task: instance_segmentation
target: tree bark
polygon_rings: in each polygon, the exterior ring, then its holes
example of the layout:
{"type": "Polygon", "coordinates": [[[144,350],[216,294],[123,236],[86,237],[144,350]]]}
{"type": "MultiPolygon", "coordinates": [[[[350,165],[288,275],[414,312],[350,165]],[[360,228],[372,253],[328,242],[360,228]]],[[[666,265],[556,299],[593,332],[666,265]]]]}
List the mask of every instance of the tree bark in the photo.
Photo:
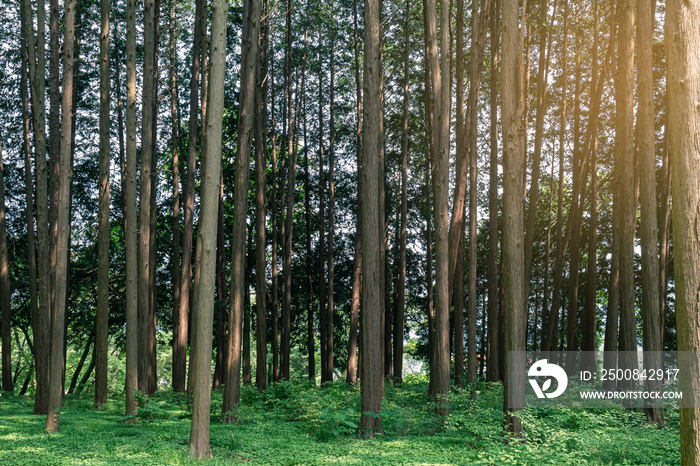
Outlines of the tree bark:
{"type": "MultiPolygon", "coordinates": [[[[636,220],[636,205],[634,162],[635,158],[634,147],[634,7],[633,0],[626,0],[617,4],[619,31],[618,38],[617,79],[615,96],[616,106],[616,123],[614,171],[619,193],[619,241],[618,245],[619,267],[619,292],[620,326],[619,349],[625,356],[619,361],[619,368],[637,368],[637,356],[634,279],[634,247],[636,220]]],[[[619,385],[623,388],[631,387],[631,381],[621,380],[619,385]]]]}
{"type": "Polygon", "coordinates": [[[327,258],[328,270],[328,297],[326,327],[326,359],[327,374],[326,381],[333,382],[333,341],[334,327],[333,323],[334,303],[334,247],[335,229],[334,225],[335,205],[335,187],[334,183],[335,153],[335,121],[334,117],[335,83],[334,51],[335,39],[335,27],[333,23],[330,29],[330,72],[329,95],[330,102],[329,133],[329,166],[328,187],[329,191],[328,208],[328,254],[327,258]]]}
{"type": "Polygon", "coordinates": [[[380,246],[378,200],[378,161],[380,150],[379,121],[381,117],[381,9],[379,0],[366,0],[364,6],[364,56],[363,87],[366,98],[363,113],[362,145],[363,149],[362,178],[362,255],[362,301],[363,302],[361,344],[362,357],[361,398],[361,412],[360,431],[364,437],[371,437],[382,432],[382,425],[379,413],[381,406],[382,369],[380,353],[381,324],[380,269],[385,265],[380,262],[379,248],[380,246]]]}
{"type": "Polygon", "coordinates": [[[71,122],[73,111],[73,85],[75,14],[75,0],[66,0],[64,16],[63,91],[61,121],[61,146],[59,162],[60,172],[57,182],[58,205],[57,218],[56,252],[57,256],[56,267],[54,271],[55,297],[55,310],[51,328],[51,341],[48,412],[45,430],[49,432],[58,432],[60,425],[60,408],[62,401],[63,352],[67,286],[69,237],[71,220],[69,210],[72,178],[71,159],[71,122]]]}
{"type": "MultiPolygon", "coordinates": [[[[700,308],[697,291],[700,287],[700,275],[697,268],[700,263],[700,236],[698,231],[700,196],[700,152],[697,141],[700,130],[700,119],[697,108],[697,97],[700,93],[700,5],[696,2],[669,1],[667,5],[666,16],[665,44],[668,63],[668,89],[670,144],[673,158],[672,166],[674,213],[673,218],[674,244],[674,269],[676,281],[676,304],[678,336],[678,351],[700,351],[700,330],[698,323],[700,308]]],[[[680,411],[681,459],[683,465],[697,464],[700,460],[700,411],[697,407],[700,400],[700,369],[695,352],[685,371],[679,374],[680,389],[690,397],[683,399],[680,411]]]]}
{"type": "Polygon", "coordinates": [[[522,430],[521,420],[516,414],[523,408],[525,383],[524,372],[510,367],[525,367],[524,353],[511,354],[507,352],[525,352],[525,320],[526,312],[523,300],[525,283],[524,278],[524,254],[523,205],[522,201],[524,157],[521,138],[523,129],[522,115],[523,111],[522,78],[522,45],[519,41],[519,23],[518,0],[509,0],[504,2],[502,15],[503,53],[503,71],[501,76],[502,114],[504,141],[503,161],[504,167],[503,199],[503,267],[505,350],[507,354],[504,393],[505,422],[509,431],[519,434],[522,430]]]}
{"type": "MultiPolygon", "coordinates": [[[[180,220],[180,196],[179,179],[180,157],[180,128],[178,87],[176,50],[177,44],[177,38],[175,34],[175,0],[170,0],[168,13],[169,23],[169,54],[170,76],[171,121],[173,194],[172,243],[171,264],[173,299],[173,312],[172,316],[175,330],[175,323],[179,318],[181,289],[180,220]]],[[[174,360],[180,356],[176,354],[177,343],[175,331],[173,331],[173,383],[174,381],[174,360]]]]}
{"type": "MultiPolygon", "coordinates": [[[[640,158],[641,216],[640,231],[642,251],[642,295],[643,347],[645,352],[644,365],[648,370],[663,369],[663,363],[660,352],[663,351],[663,319],[660,308],[660,295],[659,254],[657,212],[655,140],[654,123],[654,106],[653,47],[656,0],[638,0],[637,5],[637,53],[638,91],[639,107],[637,117],[637,133],[638,153],[640,158]]],[[[648,406],[646,410],[647,420],[652,423],[663,424],[665,415],[664,410],[658,407],[648,406]]],[[[660,381],[646,380],[646,390],[656,391],[661,389],[660,381]]]]}
{"type": "Polygon", "coordinates": [[[109,61],[110,13],[110,0],[101,0],[100,68],[100,156],[99,165],[100,179],[99,183],[98,244],[98,299],[95,344],[96,357],[94,406],[99,409],[107,400],[108,347],[109,343],[108,327],[109,321],[109,273],[110,257],[109,253],[110,237],[110,225],[109,221],[110,205],[110,103],[109,98],[110,90],[109,61]]]}
{"type": "Polygon", "coordinates": [[[256,239],[256,350],[257,354],[256,371],[256,386],[259,392],[264,392],[267,387],[267,340],[266,295],[266,202],[265,194],[266,184],[267,118],[267,41],[268,33],[267,4],[265,4],[263,14],[264,21],[260,35],[260,56],[256,72],[254,137],[255,141],[255,178],[256,239]]]}
{"type": "Polygon", "coordinates": [[[204,7],[203,0],[196,0],[196,10],[195,15],[191,71],[188,134],[187,169],[186,180],[184,184],[183,227],[183,235],[181,273],[180,283],[181,287],[179,311],[173,322],[173,362],[172,375],[173,391],[183,393],[186,389],[187,349],[188,331],[188,312],[190,304],[192,285],[193,221],[194,217],[195,177],[197,158],[197,147],[199,98],[198,94],[200,77],[201,19],[204,7]]]}
{"type": "Polygon", "coordinates": [[[135,0],[127,0],[126,65],[126,179],[123,183],[125,187],[125,230],[126,294],[126,371],[125,380],[126,402],[126,415],[131,416],[135,414],[137,408],[135,394],[138,387],[138,287],[138,267],[137,256],[138,252],[136,188],[137,172],[136,131],[136,57],[135,0]]]}
{"type": "MultiPolygon", "coordinates": [[[[145,394],[151,394],[151,379],[155,380],[155,374],[152,370],[150,356],[151,352],[150,343],[151,288],[150,289],[151,268],[156,266],[151,261],[151,192],[154,188],[151,173],[154,169],[153,165],[154,133],[154,108],[152,92],[144,91],[142,97],[141,158],[140,165],[139,216],[139,268],[138,291],[139,335],[139,390],[145,394]]],[[[155,49],[155,6],[156,0],[144,0],[143,86],[143,90],[152,90],[154,85],[155,49]]]]}
{"type": "MultiPolygon", "coordinates": [[[[258,40],[262,6],[260,0],[248,0],[245,5],[243,38],[241,58],[241,90],[239,98],[240,111],[238,123],[238,153],[236,159],[236,178],[234,188],[234,217],[232,247],[228,352],[223,404],[224,421],[231,423],[235,417],[233,413],[240,401],[241,335],[242,328],[245,261],[246,222],[248,202],[249,168],[251,153],[251,138],[253,130],[255,95],[255,79],[259,49],[258,40]]],[[[223,92],[223,70],[224,64],[223,56],[217,66],[217,75],[212,74],[210,82],[216,83],[216,90],[223,92]]],[[[225,42],[225,20],[217,33],[222,37],[216,37],[216,46],[212,43],[212,51],[223,54],[225,42]]],[[[220,138],[221,132],[220,126],[216,131],[216,136],[210,130],[207,141],[208,149],[221,148],[220,138]],[[213,135],[217,141],[210,141],[213,135]]],[[[211,102],[223,102],[223,93],[211,97],[211,102]]],[[[226,5],[223,0],[217,0],[226,5]]]]}
{"type": "MultiPolygon", "coordinates": [[[[190,439],[190,455],[198,459],[211,457],[209,437],[211,382],[211,351],[213,323],[215,272],[218,215],[222,154],[222,134],[226,48],[226,38],[228,3],[224,0],[213,0],[212,5],[211,62],[211,74],[209,96],[209,113],[206,121],[207,129],[207,137],[203,165],[198,242],[201,242],[201,257],[197,264],[197,269],[201,272],[195,307],[198,313],[195,330],[198,348],[196,352],[193,377],[194,393],[190,439]]],[[[244,122],[251,112],[255,71],[255,58],[246,63],[246,45],[256,53],[260,10],[249,18],[251,4],[258,5],[254,0],[245,4],[244,18],[255,21],[251,26],[244,21],[246,43],[243,49],[243,65],[247,65],[242,70],[247,80],[243,88],[251,102],[246,106],[242,106],[244,122]]],[[[236,333],[235,328],[231,326],[231,334],[236,333]]],[[[245,223],[245,213],[241,218],[245,223]]],[[[251,142],[245,139],[241,142],[251,142]]]]}
{"type": "Polygon", "coordinates": [[[14,392],[14,386],[12,372],[11,321],[12,310],[11,307],[11,295],[9,275],[8,249],[6,231],[5,185],[4,178],[4,165],[2,153],[2,138],[0,135],[0,294],[2,294],[0,301],[0,311],[2,315],[1,325],[2,329],[2,390],[6,392],[14,392]]]}
{"type": "Polygon", "coordinates": [[[487,380],[492,382],[502,379],[499,370],[499,311],[499,282],[498,275],[499,239],[498,198],[498,97],[499,33],[500,29],[498,15],[500,4],[499,0],[495,0],[491,3],[490,20],[490,157],[489,182],[489,247],[487,272],[488,278],[488,308],[487,312],[489,349],[488,350],[487,380]]]}
{"type": "Polygon", "coordinates": [[[319,251],[319,262],[318,266],[319,282],[319,313],[320,335],[321,371],[321,383],[328,382],[327,352],[328,350],[327,345],[328,341],[326,334],[328,327],[326,322],[328,314],[327,311],[326,280],[325,271],[326,264],[325,213],[325,175],[324,170],[323,123],[324,119],[323,112],[323,68],[320,48],[319,50],[318,61],[319,59],[318,81],[319,101],[318,105],[319,109],[318,119],[319,123],[319,140],[318,153],[319,175],[319,241],[318,245],[319,251]]]}
{"type": "MultiPolygon", "coordinates": [[[[27,29],[24,19],[24,6],[21,4],[21,68],[22,66],[20,88],[22,103],[23,152],[24,164],[25,188],[25,213],[27,237],[28,269],[30,304],[30,313],[32,321],[33,333],[35,337],[39,336],[39,325],[40,327],[37,292],[37,270],[36,247],[34,224],[33,193],[33,181],[31,161],[31,152],[28,77],[28,63],[27,50],[29,46],[27,29]]],[[[39,359],[40,354],[39,349],[45,354],[45,342],[35,341],[34,346],[34,364],[33,369],[39,359]]],[[[37,395],[39,391],[39,377],[37,377],[36,385],[37,395]]]]}
{"type": "Polygon", "coordinates": [[[348,364],[346,378],[348,384],[356,384],[357,376],[357,350],[358,328],[362,279],[362,200],[361,196],[362,164],[362,99],[360,75],[357,0],[353,0],[353,38],[355,82],[356,90],[357,122],[355,143],[357,170],[357,182],[356,228],[353,265],[350,322],[348,342],[348,364]]]}
{"type": "Polygon", "coordinates": [[[49,257],[50,249],[48,225],[48,192],[46,152],[45,84],[44,75],[46,67],[45,62],[45,0],[37,0],[37,32],[35,45],[34,31],[31,4],[30,0],[23,0],[22,6],[24,26],[27,32],[30,92],[33,124],[35,154],[36,186],[37,230],[38,274],[39,298],[38,317],[35,322],[34,335],[37,342],[36,350],[37,354],[36,360],[37,382],[34,409],[34,414],[47,414],[48,404],[49,362],[50,358],[49,345],[50,319],[50,276],[49,257]]]}

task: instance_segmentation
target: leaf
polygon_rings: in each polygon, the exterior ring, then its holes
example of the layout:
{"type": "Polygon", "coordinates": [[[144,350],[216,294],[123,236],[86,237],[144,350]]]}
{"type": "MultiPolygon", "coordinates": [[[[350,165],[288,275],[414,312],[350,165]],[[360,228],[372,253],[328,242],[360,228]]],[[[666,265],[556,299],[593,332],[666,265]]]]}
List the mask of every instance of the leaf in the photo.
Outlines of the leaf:
{"type": "Polygon", "coordinates": [[[552,379],[547,379],[543,385],[542,390],[543,392],[547,391],[550,387],[551,385],[552,379]]]}

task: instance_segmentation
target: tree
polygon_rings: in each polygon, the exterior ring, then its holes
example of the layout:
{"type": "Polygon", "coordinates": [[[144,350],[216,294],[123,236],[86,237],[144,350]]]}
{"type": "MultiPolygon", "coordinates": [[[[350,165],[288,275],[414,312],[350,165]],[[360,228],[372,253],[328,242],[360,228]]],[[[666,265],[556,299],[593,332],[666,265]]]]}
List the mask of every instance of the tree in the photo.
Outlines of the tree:
{"type": "Polygon", "coordinates": [[[31,2],[27,0],[22,0],[23,21],[27,32],[28,48],[29,76],[34,137],[36,182],[37,234],[37,246],[39,286],[39,305],[37,318],[33,323],[34,327],[37,380],[34,409],[34,414],[47,414],[48,404],[49,365],[50,299],[50,286],[48,214],[48,185],[47,180],[45,110],[45,82],[43,78],[45,71],[45,4],[43,0],[37,1],[36,37],[35,41],[31,2]]]}
{"type": "Polygon", "coordinates": [[[394,360],[393,375],[398,384],[402,382],[405,302],[406,264],[407,221],[408,209],[408,184],[407,180],[408,156],[408,143],[409,95],[410,68],[409,53],[409,40],[410,0],[406,0],[405,11],[404,40],[403,110],[402,121],[401,160],[401,187],[399,253],[398,276],[396,292],[396,305],[393,330],[394,338],[394,360]]]}
{"type": "MultiPolygon", "coordinates": [[[[618,198],[619,228],[618,256],[619,278],[619,312],[620,318],[619,349],[623,354],[618,366],[623,369],[637,367],[637,355],[634,280],[634,244],[636,221],[636,202],[634,165],[634,95],[634,1],[626,0],[617,4],[619,31],[618,35],[617,78],[615,96],[616,107],[615,158],[615,182],[619,192],[618,198]]],[[[620,380],[620,388],[629,386],[630,381],[620,380]]]]}
{"type": "Polygon", "coordinates": [[[256,347],[257,351],[256,374],[256,384],[258,391],[263,392],[267,387],[267,339],[266,296],[266,209],[265,200],[267,137],[267,81],[265,77],[267,73],[267,33],[269,21],[266,16],[267,10],[265,5],[264,22],[260,36],[260,57],[256,71],[254,136],[255,140],[255,170],[256,248],[256,347]]]}
{"type": "MultiPolygon", "coordinates": [[[[148,394],[152,393],[152,382],[156,376],[151,363],[151,354],[154,349],[150,346],[155,344],[155,335],[151,335],[150,323],[151,315],[156,310],[152,308],[150,283],[151,277],[151,268],[157,265],[151,262],[151,191],[155,188],[151,174],[155,168],[153,164],[154,142],[154,108],[155,96],[152,92],[144,91],[142,97],[141,153],[140,168],[139,199],[139,248],[138,253],[139,269],[138,290],[139,340],[138,366],[139,374],[138,387],[141,392],[148,394]]],[[[153,89],[154,83],[155,57],[156,50],[155,43],[155,14],[156,0],[144,0],[143,89],[147,90],[153,89]]]]}
{"type": "MultiPolygon", "coordinates": [[[[659,254],[657,218],[656,167],[655,147],[653,84],[653,51],[655,0],[637,1],[637,32],[638,85],[639,107],[637,119],[637,132],[638,152],[640,160],[641,216],[640,231],[642,250],[642,307],[643,329],[643,347],[646,352],[644,364],[649,371],[664,368],[660,352],[663,351],[663,319],[660,310],[660,295],[659,254]]],[[[646,411],[648,422],[662,424],[664,420],[664,411],[657,407],[648,407],[646,411]]],[[[648,389],[656,391],[661,389],[661,384],[656,381],[646,380],[648,389]]]]}
{"type": "Polygon", "coordinates": [[[58,205],[56,229],[56,267],[53,273],[53,281],[55,288],[54,310],[51,325],[51,341],[48,410],[45,431],[50,432],[58,432],[60,425],[60,410],[63,392],[63,373],[64,365],[63,356],[68,267],[69,234],[71,222],[69,209],[71,198],[72,166],[71,153],[71,121],[73,113],[73,101],[72,97],[73,85],[75,13],[75,0],[67,0],[65,4],[64,17],[63,72],[63,85],[61,123],[61,145],[59,163],[60,170],[57,185],[58,205]]]}
{"type": "Polygon", "coordinates": [[[95,393],[94,404],[96,408],[100,408],[107,400],[108,345],[109,293],[109,263],[110,225],[109,226],[110,198],[109,182],[110,176],[110,108],[109,95],[110,91],[109,74],[109,48],[110,26],[109,22],[110,0],[101,0],[100,68],[100,154],[99,169],[100,173],[99,188],[99,208],[98,255],[98,304],[96,328],[96,346],[95,393]]]}
{"type": "MultiPolygon", "coordinates": [[[[195,354],[193,381],[194,393],[190,439],[190,454],[197,459],[211,458],[209,439],[212,343],[211,335],[213,327],[214,295],[218,222],[219,195],[222,155],[222,138],[227,19],[228,15],[228,2],[224,0],[214,0],[212,4],[211,65],[208,95],[207,136],[203,166],[198,244],[201,241],[201,256],[197,264],[200,276],[196,307],[198,315],[195,329],[198,348],[195,354]]],[[[246,5],[245,18],[255,21],[245,37],[243,60],[246,81],[246,97],[252,102],[245,108],[249,134],[252,124],[252,103],[254,99],[255,73],[257,66],[256,59],[260,10],[257,10],[257,16],[246,16],[251,6],[250,0],[246,5]],[[252,51],[251,59],[246,63],[246,47],[252,51]]],[[[250,157],[250,137],[246,141],[250,157]]],[[[231,326],[231,333],[237,332],[231,326]]]]}
{"type": "MultiPolygon", "coordinates": [[[[243,41],[241,51],[241,90],[239,98],[238,143],[238,151],[236,159],[236,180],[234,188],[234,224],[232,246],[228,349],[229,356],[225,373],[225,384],[222,414],[226,422],[230,423],[234,420],[233,411],[240,402],[241,337],[242,327],[244,288],[246,223],[248,200],[249,168],[251,153],[251,137],[253,132],[256,72],[259,49],[258,40],[262,6],[260,0],[249,0],[244,4],[243,41]]],[[[210,80],[223,89],[225,21],[222,20],[216,43],[212,40],[212,50],[218,49],[221,54],[217,68],[219,73],[210,80]]],[[[216,140],[211,143],[207,140],[207,149],[221,146],[221,126],[216,129],[216,140]]],[[[209,102],[223,102],[223,94],[215,94],[209,102]]],[[[220,5],[228,5],[224,0],[217,0],[220,5]]],[[[209,336],[203,333],[205,339],[210,342],[209,336]]],[[[217,107],[218,112],[224,110],[217,107]]]]}
{"type": "MultiPolygon", "coordinates": [[[[668,61],[668,120],[673,161],[672,166],[673,192],[674,266],[676,281],[676,304],[678,336],[678,351],[700,351],[700,330],[697,325],[700,308],[697,291],[700,286],[698,267],[700,263],[700,238],[696,227],[700,216],[700,185],[700,153],[697,143],[700,121],[697,110],[697,97],[700,93],[700,3],[675,1],[667,2],[666,19],[666,53],[668,61]]],[[[700,459],[700,430],[698,426],[700,412],[697,408],[700,397],[700,375],[696,361],[687,365],[687,370],[680,374],[680,387],[685,396],[680,411],[681,457],[683,465],[697,464],[700,459]]]]}
{"type": "Polygon", "coordinates": [[[380,244],[378,197],[378,161],[380,149],[379,120],[381,116],[381,45],[380,2],[376,0],[366,0],[364,7],[364,56],[363,79],[364,99],[362,137],[362,188],[361,195],[363,208],[362,215],[362,293],[361,372],[361,412],[360,431],[366,438],[382,432],[382,423],[379,414],[381,407],[381,394],[383,369],[379,355],[381,350],[381,302],[379,281],[380,269],[385,265],[380,262],[379,248],[380,244]]]}
{"type": "Polygon", "coordinates": [[[487,312],[489,349],[488,353],[487,378],[490,382],[502,379],[499,373],[499,307],[498,252],[499,238],[498,201],[498,67],[499,33],[500,29],[497,15],[499,10],[499,0],[491,1],[490,17],[490,125],[490,157],[489,180],[489,231],[488,274],[488,308],[487,312]]]}
{"type": "Polygon", "coordinates": [[[192,284],[193,221],[194,217],[195,191],[195,177],[197,158],[196,142],[198,131],[197,113],[199,109],[200,53],[202,31],[201,27],[204,4],[204,0],[196,0],[196,7],[193,38],[190,84],[189,118],[188,129],[187,173],[183,185],[184,196],[183,215],[183,237],[180,287],[180,304],[179,308],[173,317],[173,356],[172,381],[174,391],[184,393],[186,388],[185,382],[187,362],[188,313],[192,284]]]}
{"type": "Polygon", "coordinates": [[[127,0],[126,29],[126,145],[126,179],[122,180],[125,202],[125,251],[126,273],[126,371],[125,378],[126,408],[125,412],[128,417],[136,413],[136,392],[138,385],[138,267],[137,259],[138,249],[137,227],[136,180],[137,165],[136,154],[136,55],[135,0],[127,0]]]}
{"type": "Polygon", "coordinates": [[[6,228],[5,188],[4,175],[4,165],[2,151],[2,138],[0,135],[0,292],[2,296],[0,299],[0,312],[2,316],[1,326],[2,328],[2,359],[1,363],[2,369],[2,390],[8,392],[14,392],[14,387],[12,372],[11,320],[12,308],[11,310],[8,252],[6,228]]]}
{"type": "Polygon", "coordinates": [[[351,307],[350,314],[350,324],[348,342],[348,364],[346,378],[347,384],[355,384],[357,376],[357,350],[358,328],[362,279],[362,197],[361,193],[362,167],[362,100],[359,59],[358,19],[357,6],[357,0],[353,0],[353,33],[354,67],[356,98],[356,122],[355,145],[357,168],[357,189],[358,193],[356,211],[356,227],[353,262],[351,307]]]}
{"type": "Polygon", "coordinates": [[[517,412],[522,409],[524,401],[525,377],[525,333],[525,304],[522,298],[524,294],[524,251],[523,206],[522,202],[524,157],[521,145],[523,103],[521,74],[522,70],[522,44],[519,44],[519,16],[517,0],[506,0],[503,4],[502,22],[503,56],[501,79],[503,132],[504,136],[503,161],[504,167],[503,198],[503,266],[505,349],[507,353],[504,392],[504,406],[507,428],[512,432],[518,433],[522,431],[522,424],[517,415],[511,415],[510,411],[517,412]]]}

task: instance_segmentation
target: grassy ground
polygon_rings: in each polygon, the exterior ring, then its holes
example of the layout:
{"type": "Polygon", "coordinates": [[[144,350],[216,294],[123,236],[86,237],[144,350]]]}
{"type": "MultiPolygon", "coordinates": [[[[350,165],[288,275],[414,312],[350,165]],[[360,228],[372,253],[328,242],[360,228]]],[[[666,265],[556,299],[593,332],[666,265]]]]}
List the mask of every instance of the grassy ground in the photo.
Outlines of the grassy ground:
{"type": "MultiPolygon", "coordinates": [[[[615,410],[553,410],[524,413],[527,442],[508,442],[500,430],[502,390],[501,385],[478,383],[474,400],[466,391],[458,391],[451,396],[452,413],[443,423],[433,415],[433,406],[426,399],[427,381],[421,377],[409,379],[399,389],[388,385],[382,413],[385,435],[373,440],[358,440],[356,426],[359,421],[359,391],[339,382],[329,387],[318,388],[301,381],[275,384],[263,396],[248,388],[244,389],[236,425],[224,425],[217,421],[221,406],[221,394],[213,393],[211,444],[214,458],[204,464],[358,464],[410,464],[433,465],[470,464],[680,464],[678,411],[669,411],[667,427],[660,429],[646,425],[642,412],[615,410]]],[[[91,397],[68,397],[62,410],[61,432],[50,435],[43,433],[45,417],[32,415],[32,398],[1,395],[0,400],[0,465],[127,464],[193,464],[188,455],[190,416],[183,400],[171,392],[161,391],[142,409],[140,423],[124,424],[123,398],[112,398],[102,412],[93,411],[91,397]]]]}

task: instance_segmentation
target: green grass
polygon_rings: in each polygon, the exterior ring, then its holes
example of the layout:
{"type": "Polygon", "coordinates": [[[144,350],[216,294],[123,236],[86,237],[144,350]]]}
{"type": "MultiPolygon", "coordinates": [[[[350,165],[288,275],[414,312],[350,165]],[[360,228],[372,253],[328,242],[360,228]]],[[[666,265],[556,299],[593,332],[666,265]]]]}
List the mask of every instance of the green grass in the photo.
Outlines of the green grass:
{"type": "MultiPolygon", "coordinates": [[[[525,413],[523,419],[527,441],[510,441],[501,431],[502,387],[498,384],[477,383],[475,399],[466,391],[456,390],[450,398],[452,413],[443,422],[433,414],[434,405],[426,400],[427,382],[424,377],[408,378],[400,388],[387,385],[382,415],[385,435],[373,440],[358,439],[356,426],[359,422],[359,390],[338,382],[322,389],[301,381],[273,384],[263,396],[251,388],[244,388],[236,425],[225,425],[218,421],[221,408],[221,393],[213,393],[212,406],[211,444],[214,458],[204,464],[260,464],[303,465],[350,464],[362,465],[379,464],[435,465],[476,464],[556,465],[563,464],[680,464],[678,411],[669,411],[667,426],[661,429],[646,425],[642,412],[615,410],[551,410],[525,413]]],[[[151,399],[137,424],[124,424],[123,397],[111,398],[103,411],[93,411],[91,396],[67,397],[62,411],[60,432],[49,435],[43,432],[45,417],[32,415],[33,399],[26,397],[0,395],[0,466],[84,464],[88,465],[143,464],[156,465],[195,464],[188,456],[190,417],[184,400],[169,391],[161,391],[151,399]]]]}

